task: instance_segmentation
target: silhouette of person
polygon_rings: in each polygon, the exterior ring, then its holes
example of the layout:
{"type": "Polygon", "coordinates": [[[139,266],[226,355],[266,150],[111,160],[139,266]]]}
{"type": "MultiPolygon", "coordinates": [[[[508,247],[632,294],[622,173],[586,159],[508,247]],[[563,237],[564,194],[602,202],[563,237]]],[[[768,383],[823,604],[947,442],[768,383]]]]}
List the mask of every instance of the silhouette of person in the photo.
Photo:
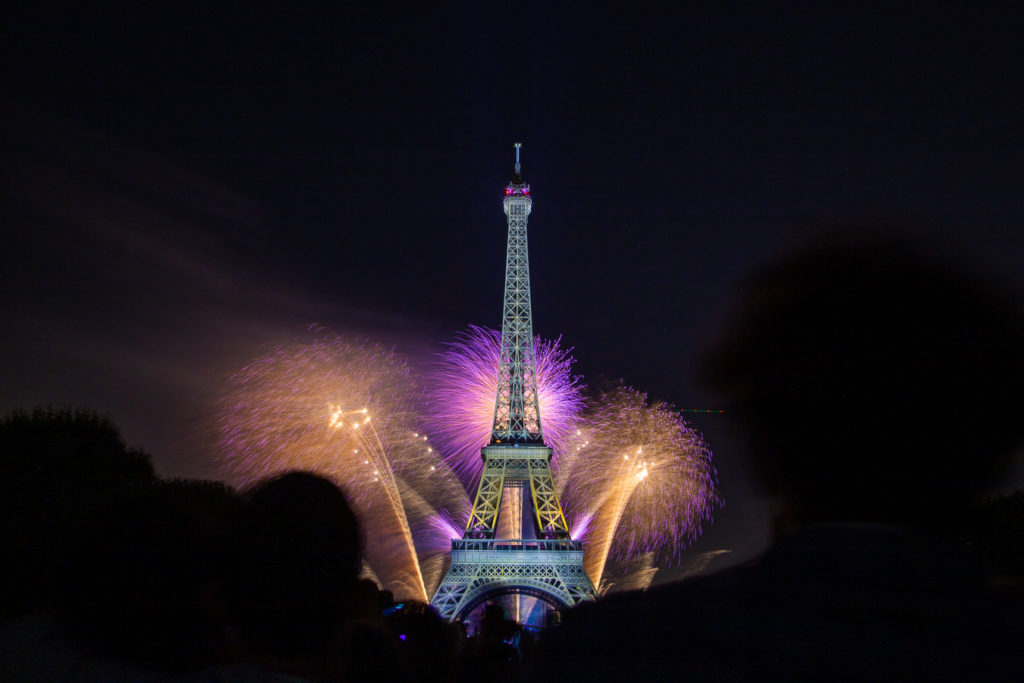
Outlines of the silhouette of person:
{"type": "Polygon", "coordinates": [[[490,604],[485,607],[480,624],[479,632],[468,641],[461,665],[463,681],[478,676],[494,681],[509,681],[517,679],[520,669],[519,654],[515,647],[508,642],[515,634],[515,623],[507,618],[503,607],[498,604],[490,604]]]}
{"type": "Polygon", "coordinates": [[[1018,302],[959,270],[938,265],[897,243],[861,240],[818,245],[762,269],[747,280],[738,305],[702,366],[702,380],[745,432],[758,476],[780,503],[776,543],[754,563],[637,594],[619,595],[567,613],[563,627],[545,640],[537,677],[665,680],[683,675],[699,680],[985,680],[1020,676],[1022,605],[986,587],[980,565],[965,546],[942,538],[944,532],[1001,472],[1022,436],[1021,388],[1024,383],[1024,327],[1018,302]]]}
{"type": "Polygon", "coordinates": [[[314,680],[340,678],[344,667],[341,639],[351,606],[361,564],[361,541],[357,519],[341,490],[330,481],[309,473],[292,472],[263,483],[252,492],[243,510],[237,536],[232,582],[232,606],[247,652],[257,665],[267,670],[314,680]]]}

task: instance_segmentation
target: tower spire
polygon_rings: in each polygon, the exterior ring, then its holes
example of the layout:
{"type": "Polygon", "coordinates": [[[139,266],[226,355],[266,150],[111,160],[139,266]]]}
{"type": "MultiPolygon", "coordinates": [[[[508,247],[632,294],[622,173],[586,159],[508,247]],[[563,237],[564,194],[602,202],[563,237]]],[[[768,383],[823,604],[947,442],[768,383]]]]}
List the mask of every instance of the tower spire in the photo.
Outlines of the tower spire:
{"type": "Polygon", "coordinates": [[[514,145],[516,158],[515,165],[515,176],[518,180],[521,174],[520,155],[520,150],[523,143],[517,142],[514,145]]]}

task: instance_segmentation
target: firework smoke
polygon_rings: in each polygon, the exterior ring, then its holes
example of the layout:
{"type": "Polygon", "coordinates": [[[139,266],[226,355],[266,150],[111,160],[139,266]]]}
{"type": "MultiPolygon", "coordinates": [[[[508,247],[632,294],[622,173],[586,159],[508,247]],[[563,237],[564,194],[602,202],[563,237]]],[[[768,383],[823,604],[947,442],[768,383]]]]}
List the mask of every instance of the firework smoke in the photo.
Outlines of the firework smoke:
{"type": "MultiPolygon", "coordinates": [[[[428,407],[432,436],[442,448],[446,458],[468,489],[474,488],[482,468],[480,450],[489,442],[494,418],[500,348],[500,332],[472,325],[460,333],[441,356],[438,368],[428,379],[430,401],[428,407]]],[[[573,375],[571,349],[563,349],[558,340],[546,341],[536,337],[535,342],[535,356],[539,404],[544,440],[555,452],[556,459],[564,449],[579,420],[584,404],[581,392],[580,377],[573,375]]]]}
{"type": "Polygon", "coordinates": [[[418,428],[417,387],[404,359],[378,346],[355,344],[316,328],[305,339],[276,347],[232,376],[220,413],[220,460],[225,473],[235,482],[245,486],[290,469],[311,471],[332,479],[346,491],[360,515],[367,541],[367,562],[395,595],[428,599],[412,529],[441,507],[468,516],[463,488],[418,428]]]}
{"type": "Polygon", "coordinates": [[[635,561],[628,564],[622,577],[614,580],[609,579],[607,571],[602,578],[602,584],[598,588],[598,594],[605,595],[609,593],[642,590],[649,588],[660,568],[654,564],[655,558],[652,552],[641,554],[635,561]]]}
{"type": "Polygon", "coordinates": [[[667,403],[649,403],[646,395],[630,387],[619,386],[599,396],[587,416],[587,424],[577,429],[556,475],[560,498],[570,515],[573,528],[588,540],[585,565],[596,587],[600,585],[609,556],[628,562],[648,553],[655,559],[679,560],[680,553],[700,535],[702,523],[711,519],[713,509],[721,503],[716,489],[717,473],[711,463],[711,453],[700,437],[667,403]]]}

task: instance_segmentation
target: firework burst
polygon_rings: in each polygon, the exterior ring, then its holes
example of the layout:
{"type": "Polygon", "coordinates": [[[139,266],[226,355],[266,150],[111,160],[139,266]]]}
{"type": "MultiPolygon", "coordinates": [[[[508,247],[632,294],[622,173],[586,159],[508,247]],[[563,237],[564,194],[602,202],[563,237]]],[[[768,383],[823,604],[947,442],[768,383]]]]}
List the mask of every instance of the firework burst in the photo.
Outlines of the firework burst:
{"type": "Polygon", "coordinates": [[[587,540],[586,567],[596,585],[600,585],[609,556],[629,563],[646,554],[653,559],[679,560],[680,553],[700,535],[703,522],[710,520],[715,507],[721,503],[716,488],[718,475],[711,463],[711,454],[701,438],[670,405],[649,402],[646,395],[630,387],[619,386],[599,396],[587,414],[587,423],[576,430],[556,476],[560,495],[577,532],[587,540]]]}
{"type": "MultiPolygon", "coordinates": [[[[433,436],[441,446],[448,461],[468,488],[474,487],[482,469],[480,450],[489,442],[494,418],[500,348],[500,333],[491,329],[471,325],[459,334],[441,355],[437,370],[428,378],[430,400],[428,410],[433,436]]],[[[536,337],[535,342],[535,357],[539,404],[544,440],[555,452],[556,459],[567,444],[569,438],[578,425],[584,404],[579,376],[573,375],[571,349],[561,348],[559,340],[547,341],[536,337]]]]}
{"type": "Polygon", "coordinates": [[[442,506],[461,515],[466,505],[462,487],[430,443],[427,435],[418,430],[418,389],[405,361],[394,353],[376,345],[352,343],[315,327],[306,338],[276,347],[240,370],[230,379],[228,392],[221,401],[219,450],[222,469],[236,483],[247,486],[289,469],[311,471],[332,479],[345,490],[359,512],[367,538],[367,560],[375,572],[396,595],[428,599],[412,528],[442,506]]]}

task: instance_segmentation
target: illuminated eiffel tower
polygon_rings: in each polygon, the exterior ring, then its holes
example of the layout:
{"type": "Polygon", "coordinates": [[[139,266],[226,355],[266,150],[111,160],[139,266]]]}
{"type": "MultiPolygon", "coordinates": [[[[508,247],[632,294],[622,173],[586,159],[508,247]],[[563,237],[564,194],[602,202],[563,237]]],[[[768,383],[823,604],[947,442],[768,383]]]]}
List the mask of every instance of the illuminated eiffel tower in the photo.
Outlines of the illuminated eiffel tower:
{"type": "Polygon", "coordinates": [[[594,585],[584,569],[582,541],[572,540],[553,482],[550,465],[553,450],[545,445],[542,434],[535,367],[526,225],[533,205],[529,187],[520,176],[520,143],[516,143],[515,175],[504,191],[504,211],[508,219],[508,240],[498,385],[491,441],[482,450],[483,470],[463,539],[453,540],[450,569],[430,602],[442,616],[454,621],[464,619],[479,605],[505,594],[531,595],[558,610],[595,597],[594,585]]]}

